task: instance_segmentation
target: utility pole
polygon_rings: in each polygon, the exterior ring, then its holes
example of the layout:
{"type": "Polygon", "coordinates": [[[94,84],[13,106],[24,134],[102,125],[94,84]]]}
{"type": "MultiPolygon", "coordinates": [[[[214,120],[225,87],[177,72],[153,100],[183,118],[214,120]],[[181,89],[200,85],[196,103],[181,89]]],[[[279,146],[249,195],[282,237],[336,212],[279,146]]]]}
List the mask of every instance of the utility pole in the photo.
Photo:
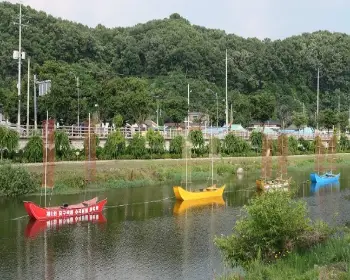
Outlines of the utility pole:
{"type": "Polygon", "coordinates": [[[317,108],[316,115],[317,131],[319,128],[319,123],[318,125],[319,117],[319,69],[318,67],[317,80],[317,108]]]}
{"type": "Polygon", "coordinates": [[[20,116],[21,96],[21,65],[22,55],[24,60],[25,56],[25,54],[24,52],[22,53],[21,41],[22,27],[23,26],[25,26],[22,23],[22,7],[21,9],[22,4],[20,2],[19,4],[20,10],[19,15],[19,19],[18,23],[16,22],[14,23],[19,25],[19,44],[18,51],[14,51],[13,56],[14,59],[18,59],[18,81],[17,85],[18,93],[18,106],[17,125],[17,129],[19,133],[20,131],[20,116]]]}
{"type": "Polygon", "coordinates": [[[36,87],[37,80],[36,79],[36,75],[34,75],[33,86],[34,84],[34,90],[33,94],[34,100],[34,130],[37,131],[37,104],[36,87]]]}
{"type": "Polygon", "coordinates": [[[305,106],[304,102],[302,103],[303,107],[303,115],[305,115],[305,106]]]}
{"type": "Polygon", "coordinates": [[[30,59],[28,56],[28,74],[27,91],[27,121],[26,126],[27,136],[29,136],[29,108],[30,92],[30,59]]]}
{"type": "Polygon", "coordinates": [[[228,135],[228,80],[227,76],[228,74],[228,63],[227,48],[226,50],[226,132],[228,135]]]}

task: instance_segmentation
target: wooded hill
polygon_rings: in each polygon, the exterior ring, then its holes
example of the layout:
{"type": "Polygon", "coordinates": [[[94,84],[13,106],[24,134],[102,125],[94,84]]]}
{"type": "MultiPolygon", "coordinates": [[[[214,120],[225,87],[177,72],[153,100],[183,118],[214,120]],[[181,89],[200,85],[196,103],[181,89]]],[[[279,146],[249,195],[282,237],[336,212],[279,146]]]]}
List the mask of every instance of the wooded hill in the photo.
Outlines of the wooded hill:
{"type": "MultiPolygon", "coordinates": [[[[109,28],[99,25],[93,28],[57,18],[22,6],[24,22],[29,24],[22,31],[22,47],[30,58],[39,80],[52,79],[52,93],[38,99],[39,120],[44,118],[46,109],[63,124],[76,124],[78,101],[74,75],[80,78],[80,120],[86,118],[89,112],[98,110],[101,120],[110,121],[117,114],[122,114],[124,121],[141,122],[148,117],[155,119],[157,101],[162,111],[160,121],[182,122],[187,110],[187,83],[192,88],[190,110],[208,112],[216,124],[216,100],[214,92],[218,92],[219,120],[222,125],[225,119],[225,50],[228,50],[228,90],[229,102],[233,107],[234,122],[246,125],[253,119],[264,120],[272,118],[291,122],[293,112],[303,112],[303,102],[309,123],[315,124],[317,69],[320,68],[320,109],[338,110],[338,95],[340,97],[342,116],[345,125],[347,118],[345,112],[349,109],[350,35],[320,31],[274,41],[268,39],[244,38],[218,30],[193,25],[178,14],[172,14],[169,18],[151,21],[128,28],[109,28]]],[[[12,24],[18,18],[19,6],[4,2],[0,2],[0,102],[11,121],[16,122],[17,106],[17,61],[12,58],[12,51],[18,49],[18,25],[12,24]]],[[[27,60],[24,60],[22,70],[22,112],[25,112],[27,60]]],[[[22,113],[22,123],[27,117],[22,113]]]]}

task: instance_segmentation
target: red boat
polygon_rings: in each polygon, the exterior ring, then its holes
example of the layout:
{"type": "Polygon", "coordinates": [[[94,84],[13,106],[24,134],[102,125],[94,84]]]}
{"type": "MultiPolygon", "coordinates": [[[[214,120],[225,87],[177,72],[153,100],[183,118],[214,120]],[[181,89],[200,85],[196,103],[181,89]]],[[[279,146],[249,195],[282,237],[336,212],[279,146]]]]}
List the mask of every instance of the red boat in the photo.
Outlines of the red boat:
{"type": "Polygon", "coordinates": [[[47,220],[35,220],[31,219],[28,223],[25,230],[25,237],[32,238],[36,237],[39,233],[45,230],[57,230],[64,226],[78,223],[83,222],[90,222],[96,224],[102,224],[107,221],[103,214],[99,213],[100,214],[92,214],[72,217],[56,219],[47,220]]]}
{"type": "MultiPolygon", "coordinates": [[[[54,169],[55,147],[54,135],[55,129],[55,121],[52,119],[48,120],[48,112],[47,117],[43,124],[43,164],[44,169],[42,181],[42,185],[45,190],[45,206],[41,207],[32,202],[24,201],[24,207],[30,218],[38,220],[48,220],[79,216],[99,213],[103,210],[104,206],[107,202],[107,198],[98,202],[97,196],[90,200],[84,201],[78,204],[71,205],[65,204],[61,206],[50,207],[46,207],[46,198],[47,188],[53,189],[54,185],[54,169]]],[[[90,116],[89,114],[89,123],[87,136],[88,146],[87,152],[89,177],[87,181],[91,182],[91,172],[90,164],[95,161],[96,158],[95,153],[91,154],[96,148],[95,143],[90,143],[96,137],[90,137],[91,133],[90,116]]]]}
{"type": "Polygon", "coordinates": [[[71,217],[100,213],[103,210],[104,206],[107,202],[107,198],[98,202],[96,197],[92,199],[78,204],[70,205],[66,204],[62,206],[50,207],[41,207],[34,203],[28,201],[24,201],[24,206],[29,216],[34,219],[39,220],[46,220],[71,217]]]}

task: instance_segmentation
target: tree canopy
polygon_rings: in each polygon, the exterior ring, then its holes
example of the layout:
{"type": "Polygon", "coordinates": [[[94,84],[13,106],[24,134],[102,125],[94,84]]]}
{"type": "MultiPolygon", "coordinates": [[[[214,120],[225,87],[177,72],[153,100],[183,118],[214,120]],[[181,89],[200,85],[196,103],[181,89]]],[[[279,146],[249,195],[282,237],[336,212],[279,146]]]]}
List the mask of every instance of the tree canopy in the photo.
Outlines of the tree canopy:
{"type": "MultiPolygon", "coordinates": [[[[228,53],[228,100],[234,111],[234,120],[246,124],[253,120],[264,122],[269,118],[280,119],[284,123],[289,122],[293,111],[301,112],[301,103],[305,104],[305,110],[309,123],[315,123],[317,69],[320,68],[320,110],[336,109],[339,95],[341,100],[341,112],[346,111],[350,102],[348,77],[350,73],[350,35],[320,31],[273,41],[269,39],[245,38],[219,30],[194,25],[176,13],[162,20],[154,20],[131,27],[107,28],[101,25],[92,28],[76,23],[56,18],[24,6],[23,13],[31,22],[22,30],[22,48],[31,59],[33,67],[32,73],[37,74],[39,80],[52,79],[51,93],[38,99],[38,122],[44,119],[46,110],[62,124],[73,124],[77,121],[78,97],[74,76],[80,79],[79,104],[81,119],[87,118],[88,113],[97,110],[102,121],[112,122],[114,116],[120,114],[125,121],[142,123],[146,118],[156,119],[156,98],[162,111],[161,119],[178,123],[186,116],[187,83],[191,86],[190,110],[204,112],[216,119],[216,105],[219,110],[219,123],[223,124],[225,120],[225,54],[226,48],[228,53]],[[208,92],[208,88],[217,93],[218,98],[208,92]]],[[[19,6],[4,2],[0,2],[0,98],[5,114],[12,122],[16,122],[17,112],[17,67],[11,56],[12,51],[18,48],[18,26],[11,23],[19,11],[19,6]]],[[[23,62],[22,93],[26,91],[26,81],[27,65],[23,62]]],[[[26,111],[25,94],[21,94],[22,113],[26,111]]],[[[31,123],[34,116],[31,111],[31,123]]],[[[33,109],[33,99],[30,104],[33,109]]]]}

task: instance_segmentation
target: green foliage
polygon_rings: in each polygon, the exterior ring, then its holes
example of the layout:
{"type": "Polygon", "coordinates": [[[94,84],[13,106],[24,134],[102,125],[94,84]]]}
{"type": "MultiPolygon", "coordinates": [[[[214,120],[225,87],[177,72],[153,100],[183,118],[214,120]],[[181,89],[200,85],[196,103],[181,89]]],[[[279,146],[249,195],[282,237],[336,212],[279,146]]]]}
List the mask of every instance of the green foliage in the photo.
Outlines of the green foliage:
{"type": "Polygon", "coordinates": [[[151,154],[160,154],[164,153],[164,145],[165,141],[163,136],[161,135],[159,131],[155,132],[153,129],[149,129],[147,132],[146,137],[150,150],[151,154]]]}
{"type": "Polygon", "coordinates": [[[249,144],[244,140],[240,137],[238,137],[232,134],[227,134],[224,140],[223,147],[223,151],[227,154],[232,156],[237,155],[241,155],[249,152],[251,148],[249,144]]]}
{"type": "MultiPolygon", "coordinates": [[[[320,31],[274,41],[238,37],[220,30],[207,29],[192,24],[178,14],[173,14],[167,19],[152,21],[126,28],[109,28],[99,25],[94,28],[56,18],[23,5],[23,15],[36,21],[28,33],[22,33],[22,47],[35,58],[33,66],[41,80],[50,79],[55,81],[52,85],[51,94],[39,97],[38,122],[44,119],[46,110],[62,123],[68,125],[75,124],[78,101],[74,75],[80,79],[80,118],[87,118],[88,114],[97,108],[102,119],[111,123],[117,111],[126,122],[142,123],[148,117],[154,118],[154,96],[159,96],[159,104],[166,121],[178,123],[183,121],[188,109],[208,113],[216,118],[216,105],[212,98],[208,98],[207,87],[218,93],[218,100],[223,100],[225,77],[221,72],[226,48],[231,62],[228,71],[228,101],[233,104],[236,120],[247,126],[252,118],[264,122],[272,117],[277,117],[285,124],[290,121],[291,112],[300,110],[300,101],[305,104],[309,122],[315,124],[313,114],[316,103],[316,93],[315,76],[317,67],[321,68],[320,92],[322,95],[320,107],[335,110],[338,95],[341,99],[341,112],[346,111],[350,100],[346,93],[350,91],[350,85],[345,78],[348,73],[348,55],[350,51],[350,35],[320,31]],[[195,102],[191,102],[192,108],[187,108],[187,86],[189,82],[195,94],[195,102]],[[338,52],[334,56],[334,48],[338,52]]],[[[9,24],[18,13],[18,6],[5,2],[0,2],[0,37],[1,41],[0,98],[5,113],[11,122],[15,122],[17,117],[16,102],[16,83],[12,82],[18,77],[11,60],[5,54],[11,53],[18,40],[18,30],[15,25],[9,24]]],[[[220,101],[218,118],[221,126],[225,119],[224,104],[220,101]]]]}
{"type": "Polygon", "coordinates": [[[262,149],[262,145],[263,133],[259,131],[253,131],[250,135],[250,139],[252,147],[258,152],[261,153],[262,149]]]}
{"type": "Polygon", "coordinates": [[[37,188],[37,186],[34,179],[30,173],[22,167],[18,166],[13,166],[9,164],[0,164],[0,193],[1,193],[7,196],[17,196],[26,194],[34,192],[37,188]]]}
{"type": "Polygon", "coordinates": [[[56,129],[55,134],[55,154],[58,159],[68,159],[71,151],[70,142],[67,133],[66,133],[63,131],[57,131],[56,129]]]}
{"type": "MultiPolygon", "coordinates": [[[[91,150],[95,149],[96,152],[96,150],[99,145],[100,141],[98,135],[95,133],[90,133],[90,137],[91,141],[90,140],[91,145],[95,144],[95,147],[90,147],[91,150]]],[[[90,138],[86,137],[84,139],[84,149],[83,153],[84,153],[88,153],[88,149],[89,139],[90,138]]],[[[87,156],[86,154],[84,155],[87,156]]]]}
{"type": "Polygon", "coordinates": [[[295,137],[291,136],[289,137],[288,138],[288,150],[291,155],[294,155],[298,153],[298,141],[295,137]]]}
{"type": "Polygon", "coordinates": [[[122,127],[123,123],[123,116],[119,114],[118,114],[114,116],[113,120],[113,124],[114,124],[116,128],[118,128],[122,127]]]}
{"type": "Polygon", "coordinates": [[[267,121],[272,118],[276,106],[276,102],[275,98],[272,94],[267,92],[263,92],[262,94],[252,97],[253,108],[253,112],[252,113],[255,119],[259,121],[264,124],[267,121]]]}
{"type": "Polygon", "coordinates": [[[126,145],[125,139],[121,132],[120,131],[117,131],[110,133],[107,138],[106,142],[103,149],[103,153],[106,159],[115,159],[119,157],[125,153],[126,145]]]}
{"type": "Polygon", "coordinates": [[[205,141],[204,140],[203,134],[201,130],[191,130],[189,134],[189,138],[194,148],[194,151],[196,155],[200,155],[203,154],[204,151],[203,150],[205,141]]]}
{"type": "Polygon", "coordinates": [[[339,146],[341,151],[347,151],[349,149],[350,143],[349,139],[348,138],[345,134],[341,134],[339,142],[339,146]]]}
{"type": "Polygon", "coordinates": [[[320,122],[328,131],[328,133],[330,129],[333,129],[333,126],[337,125],[338,121],[338,116],[334,111],[330,109],[326,109],[326,110],[320,112],[320,122]]]}
{"type": "Polygon", "coordinates": [[[137,159],[141,158],[147,154],[146,143],[146,139],[139,133],[135,133],[130,141],[128,146],[127,149],[128,154],[132,155],[133,157],[137,159]]]}
{"type": "Polygon", "coordinates": [[[207,148],[210,154],[211,153],[216,154],[220,154],[222,148],[221,145],[221,140],[219,138],[213,137],[213,138],[209,140],[209,143],[207,148]]]}
{"type": "Polygon", "coordinates": [[[292,121],[295,126],[299,129],[307,125],[308,120],[307,116],[303,113],[297,112],[293,112],[293,114],[292,121]]]}
{"type": "Polygon", "coordinates": [[[172,139],[171,139],[169,148],[169,152],[172,154],[182,155],[184,144],[185,146],[185,139],[181,136],[176,136],[172,139]]]}
{"type": "Polygon", "coordinates": [[[6,149],[10,154],[12,152],[18,147],[19,143],[19,134],[14,130],[10,128],[8,128],[4,126],[0,126],[0,145],[1,161],[3,157],[3,153],[6,149]]]}
{"type": "Polygon", "coordinates": [[[348,265],[350,261],[350,249],[348,245],[349,240],[349,236],[345,235],[344,237],[331,239],[323,244],[318,245],[306,252],[298,252],[287,254],[285,258],[279,259],[274,263],[270,264],[266,264],[259,259],[254,260],[244,274],[239,272],[235,273],[227,278],[219,278],[224,279],[238,280],[242,279],[249,280],[259,280],[270,279],[281,280],[288,279],[303,280],[326,279],[342,280],[349,279],[350,272],[348,265]]]}
{"type": "Polygon", "coordinates": [[[43,155],[43,144],[41,136],[37,134],[34,134],[34,135],[30,137],[24,149],[24,155],[26,159],[30,162],[38,162],[42,161],[43,155]]]}
{"type": "Polygon", "coordinates": [[[308,216],[306,203],[301,200],[294,200],[290,192],[286,192],[282,190],[276,190],[276,191],[264,193],[250,200],[248,205],[244,206],[247,215],[236,222],[233,235],[225,237],[216,238],[215,242],[222,252],[226,260],[232,265],[247,265],[258,257],[265,261],[273,260],[281,257],[298,248],[308,248],[328,238],[332,231],[323,223],[312,224],[308,216]]]}
{"type": "Polygon", "coordinates": [[[306,140],[302,137],[301,136],[298,140],[298,149],[302,152],[309,152],[314,151],[313,141],[312,143],[312,141],[308,141],[306,140]]]}

